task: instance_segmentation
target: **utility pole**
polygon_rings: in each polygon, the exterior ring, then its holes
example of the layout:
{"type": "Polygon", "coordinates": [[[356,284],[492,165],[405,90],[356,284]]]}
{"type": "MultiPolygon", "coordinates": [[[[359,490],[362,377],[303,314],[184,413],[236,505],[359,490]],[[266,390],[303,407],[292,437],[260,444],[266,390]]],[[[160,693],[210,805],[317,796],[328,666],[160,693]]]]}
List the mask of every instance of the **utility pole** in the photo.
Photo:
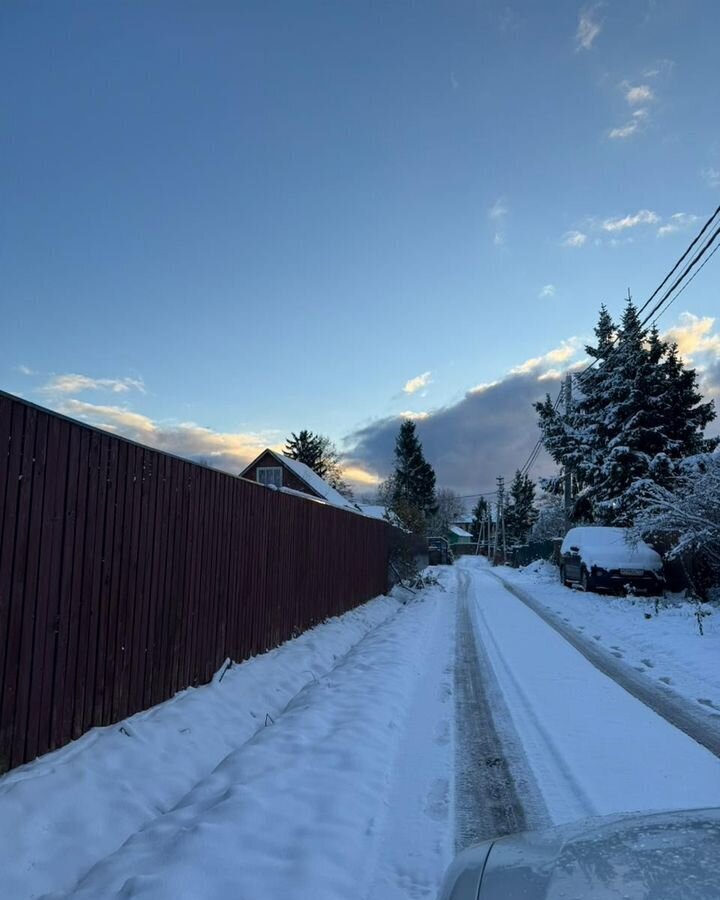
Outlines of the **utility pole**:
{"type": "MultiPolygon", "coordinates": [[[[564,477],[564,505],[566,530],[569,530],[571,522],[572,498],[572,469],[566,463],[564,477]]],[[[565,408],[566,420],[569,420],[572,401],[572,375],[568,373],[565,384],[565,408]]]]}
{"type": "Polygon", "coordinates": [[[497,555],[499,538],[502,538],[503,562],[505,562],[506,554],[505,520],[504,515],[504,476],[497,476],[497,510],[493,561],[494,563],[497,555]]]}

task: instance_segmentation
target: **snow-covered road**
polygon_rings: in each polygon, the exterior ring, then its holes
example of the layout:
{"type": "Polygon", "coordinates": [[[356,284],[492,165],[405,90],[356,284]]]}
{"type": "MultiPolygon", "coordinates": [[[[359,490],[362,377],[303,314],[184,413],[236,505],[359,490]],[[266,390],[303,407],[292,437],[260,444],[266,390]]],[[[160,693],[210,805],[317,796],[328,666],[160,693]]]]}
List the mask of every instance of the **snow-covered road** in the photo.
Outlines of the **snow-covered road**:
{"type": "Polygon", "coordinates": [[[630,811],[720,805],[720,760],[663,719],[598,670],[552,628],[513,595],[476,560],[466,560],[457,568],[461,578],[470,577],[469,600],[474,630],[489,659],[505,701],[496,724],[503,739],[522,748],[517,777],[538,787],[551,822],[560,823],[588,816],[630,811]]]}
{"type": "Polygon", "coordinates": [[[0,871],[8,898],[166,898],[196,900],[324,898],[335,900],[405,900],[434,897],[443,871],[458,846],[502,832],[611,812],[720,804],[720,761],[601,673],[475,560],[440,571],[441,583],[406,602],[382,598],[227,673],[223,680],[185,694],[122,725],[92,733],[69,747],[0,778],[0,871]]]}

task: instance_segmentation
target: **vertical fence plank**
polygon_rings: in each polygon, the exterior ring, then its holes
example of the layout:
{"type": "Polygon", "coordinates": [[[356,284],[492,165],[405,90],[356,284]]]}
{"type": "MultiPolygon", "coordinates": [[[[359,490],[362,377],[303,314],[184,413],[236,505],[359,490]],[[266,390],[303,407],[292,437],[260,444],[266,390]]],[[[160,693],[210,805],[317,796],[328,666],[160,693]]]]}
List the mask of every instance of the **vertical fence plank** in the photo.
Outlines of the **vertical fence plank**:
{"type": "Polygon", "coordinates": [[[0,546],[0,772],[4,772],[11,764],[12,729],[13,722],[10,716],[10,699],[5,698],[10,689],[10,682],[15,682],[17,661],[12,654],[11,641],[17,640],[16,631],[17,611],[13,617],[13,595],[16,589],[14,563],[22,482],[21,478],[23,441],[27,409],[18,403],[10,403],[10,432],[7,443],[7,452],[0,460],[5,466],[5,489],[3,494],[2,539],[0,546]]]}
{"type": "Polygon", "coordinates": [[[140,624],[137,644],[132,646],[134,679],[129,692],[131,709],[142,708],[145,687],[150,625],[150,597],[152,562],[156,520],[154,510],[157,494],[157,454],[146,450],[144,455],[141,500],[141,527],[140,544],[142,557],[139,561],[139,573],[136,588],[137,602],[140,606],[140,624]]]}
{"type": "Polygon", "coordinates": [[[26,419],[21,474],[21,493],[17,524],[12,611],[16,627],[10,629],[6,665],[11,673],[15,671],[17,677],[7,679],[5,698],[6,703],[2,717],[3,722],[12,720],[13,734],[10,756],[11,766],[25,760],[25,745],[29,712],[28,702],[34,659],[35,610],[37,598],[37,575],[40,546],[42,542],[42,509],[45,481],[45,448],[47,437],[47,418],[31,408],[26,419]],[[32,540],[33,531],[37,539],[32,540]]]}
{"type": "Polygon", "coordinates": [[[50,728],[55,656],[59,630],[60,569],[63,539],[65,491],[67,476],[68,431],[56,417],[45,417],[49,426],[45,454],[45,485],[42,512],[42,539],[40,540],[34,637],[34,658],[28,703],[29,711],[24,758],[32,758],[47,751],[50,744],[50,728]]]}
{"type": "Polygon", "coordinates": [[[70,655],[76,638],[76,621],[73,617],[72,587],[73,571],[73,554],[77,517],[77,507],[80,488],[79,481],[79,465],[82,430],[76,429],[66,429],[68,436],[68,462],[63,511],[64,523],[61,555],[58,606],[58,633],[53,671],[50,737],[49,749],[54,749],[62,745],[70,736],[65,734],[63,717],[66,695],[73,688],[68,682],[70,655]]]}

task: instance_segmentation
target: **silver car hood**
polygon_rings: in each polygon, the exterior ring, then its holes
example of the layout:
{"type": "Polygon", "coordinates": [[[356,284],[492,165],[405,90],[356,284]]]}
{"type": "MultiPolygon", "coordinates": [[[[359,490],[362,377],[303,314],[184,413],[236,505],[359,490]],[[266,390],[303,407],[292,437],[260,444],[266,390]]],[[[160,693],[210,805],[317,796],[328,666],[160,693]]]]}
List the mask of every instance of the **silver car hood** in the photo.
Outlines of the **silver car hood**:
{"type": "Polygon", "coordinates": [[[720,809],[707,809],[640,815],[627,815],[587,820],[567,826],[509,836],[462,851],[448,871],[440,900],[624,900],[707,900],[720,898],[720,809]]]}

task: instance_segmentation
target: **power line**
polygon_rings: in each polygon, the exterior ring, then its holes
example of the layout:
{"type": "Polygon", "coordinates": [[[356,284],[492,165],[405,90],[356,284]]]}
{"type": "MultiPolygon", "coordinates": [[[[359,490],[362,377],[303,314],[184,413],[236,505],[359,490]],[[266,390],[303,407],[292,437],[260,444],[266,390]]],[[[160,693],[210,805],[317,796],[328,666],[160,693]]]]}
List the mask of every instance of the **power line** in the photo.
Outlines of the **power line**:
{"type": "Polygon", "coordinates": [[[703,262],[697,270],[670,301],[664,309],[660,311],[654,320],[654,323],[664,314],[690,284],[716,252],[720,249],[720,242],[712,251],[708,257],[703,262]]]}
{"type": "Polygon", "coordinates": [[[638,311],[638,314],[641,314],[672,276],[705,232],[710,226],[712,222],[720,213],[720,206],[718,206],[714,213],[710,217],[695,238],[691,243],[683,254],[653,293],[638,311]]]}
{"type": "MultiPolygon", "coordinates": [[[[668,289],[647,315],[639,324],[637,330],[642,329],[655,314],[657,319],[661,313],[658,312],[672,294],[688,275],[693,268],[702,258],[720,234],[720,226],[719,226],[668,289]]],[[[720,207],[714,212],[663,281],[638,311],[639,313],[646,309],[650,303],[685,259],[720,212],[720,207]]],[[[611,349],[602,364],[607,364],[619,351],[620,334],[618,334],[611,343],[611,349]]],[[[585,376],[599,360],[594,360],[581,372],[576,374],[576,378],[581,387],[585,376]]],[[[670,300],[668,306],[675,300],[670,300]]],[[[693,276],[687,283],[692,280],[693,276]]]]}
{"type": "Polygon", "coordinates": [[[641,325],[645,325],[650,319],[666,301],[675,289],[687,276],[691,270],[705,254],[720,234],[720,225],[713,233],[708,241],[692,260],[683,272],[668,290],[660,301],[655,305],[641,325]]]}

